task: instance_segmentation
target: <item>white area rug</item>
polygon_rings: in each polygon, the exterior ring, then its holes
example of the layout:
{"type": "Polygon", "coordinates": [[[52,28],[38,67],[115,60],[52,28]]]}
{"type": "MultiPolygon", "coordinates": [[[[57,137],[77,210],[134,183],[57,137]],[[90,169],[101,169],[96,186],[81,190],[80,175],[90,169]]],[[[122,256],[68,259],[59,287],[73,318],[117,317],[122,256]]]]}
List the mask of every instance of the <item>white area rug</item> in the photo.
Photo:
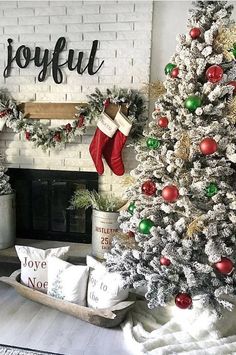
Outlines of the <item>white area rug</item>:
{"type": "MultiPolygon", "coordinates": [[[[39,351],[31,349],[15,347],[11,346],[5,345],[0,344],[0,355],[59,355],[61,354],[50,353],[50,352],[39,351]]],[[[62,353],[61,355],[64,355],[62,353]]]]}
{"type": "Polygon", "coordinates": [[[227,355],[236,354],[236,320],[235,312],[227,316],[222,320],[216,322],[211,316],[207,310],[199,312],[197,316],[193,316],[193,312],[186,310],[177,310],[177,314],[169,313],[164,309],[160,308],[153,310],[149,310],[144,301],[138,301],[133,309],[129,313],[125,322],[121,325],[123,330],[126,343],[129,348],[130,352],[136,355],[142,354],[157,355],[183,354],[194,355],[227,355]],[[235,334],[222,338],[221,330],[228,334],[235,334]]]}

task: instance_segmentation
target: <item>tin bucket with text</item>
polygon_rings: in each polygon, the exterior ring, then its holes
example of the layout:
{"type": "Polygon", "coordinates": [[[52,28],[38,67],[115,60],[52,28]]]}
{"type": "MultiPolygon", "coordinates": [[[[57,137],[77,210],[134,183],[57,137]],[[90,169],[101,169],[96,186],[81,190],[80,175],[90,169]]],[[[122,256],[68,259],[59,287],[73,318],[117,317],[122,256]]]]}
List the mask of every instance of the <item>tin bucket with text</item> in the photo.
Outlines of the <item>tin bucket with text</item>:
{"type": "Polygon", "coordinates": [[[112,237],[112,233],[119,231],[118,225],[118,221],[119,212],[108,212],[100,211],[93,209],[92,224],[92,255],[100,259],[103,259],[106,252],[110,250],[111,246],[112,237]]]}

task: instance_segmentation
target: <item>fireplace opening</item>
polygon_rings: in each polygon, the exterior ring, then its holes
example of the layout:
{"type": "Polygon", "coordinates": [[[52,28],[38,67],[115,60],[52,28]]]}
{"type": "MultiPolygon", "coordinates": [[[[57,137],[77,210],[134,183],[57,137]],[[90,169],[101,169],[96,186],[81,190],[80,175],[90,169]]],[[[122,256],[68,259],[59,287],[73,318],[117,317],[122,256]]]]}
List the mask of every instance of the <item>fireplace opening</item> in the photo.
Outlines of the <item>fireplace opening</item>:
{"type": "Polygon", "coordinates": [[[97,173],[89,172],[61,171],[49,170],[21,169],[9,168],[8,173],[13,188],[16,194],[16,233],[18,238],[36,239],[60,241],[66,241],[82,243],[91,243],[91,209],[86,209],[73,210],[69,209],[70,204],[69,202],[75,190],[78,188],[98,191],[98,177],[97,173]]]}

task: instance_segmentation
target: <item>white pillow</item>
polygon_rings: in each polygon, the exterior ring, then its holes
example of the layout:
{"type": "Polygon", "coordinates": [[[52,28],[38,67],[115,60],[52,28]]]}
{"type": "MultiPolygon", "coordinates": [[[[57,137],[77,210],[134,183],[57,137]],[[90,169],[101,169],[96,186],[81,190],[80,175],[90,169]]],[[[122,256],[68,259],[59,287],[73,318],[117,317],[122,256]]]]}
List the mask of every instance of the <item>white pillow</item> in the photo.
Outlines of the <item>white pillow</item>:
{"type": "Polygon", "coordinates": [[[34,288],[42,292],[47,292],[48,281],[47,272],[47,258],[50,256],[56,256],[62,258],[66,258],[70,247],[66,247],[54,248],[45,250],[26,246],[20,246],[16,245],[15,248],[18,256],[21,262],[21,283],[22,283],[31,288],[34,288]]]}
{"type": "Polygon", "coordinates": [[[87,266],[79,265],[73,265],[65,261],[61,260],[56,257],[48,257],[48,289],[47,293],[51,296],[71,302],[76,303],[82,306],[86,306],[87,283],[88,281],[89,269],[87,266]]]}
{"type": "Polygon", "coordinates": [[[99,309],[111,307],[120,302],[127,299],[129,293],[129,289],[123,289],[123,282],[121,276],[117,273],[110,273],[106,271],[105,266],[98,261],[91,257],[87,255],[87,265],[91,268],[89,276],[87,296],[87,303],[89,307],[94,308],[99,308],[99,309]]]}

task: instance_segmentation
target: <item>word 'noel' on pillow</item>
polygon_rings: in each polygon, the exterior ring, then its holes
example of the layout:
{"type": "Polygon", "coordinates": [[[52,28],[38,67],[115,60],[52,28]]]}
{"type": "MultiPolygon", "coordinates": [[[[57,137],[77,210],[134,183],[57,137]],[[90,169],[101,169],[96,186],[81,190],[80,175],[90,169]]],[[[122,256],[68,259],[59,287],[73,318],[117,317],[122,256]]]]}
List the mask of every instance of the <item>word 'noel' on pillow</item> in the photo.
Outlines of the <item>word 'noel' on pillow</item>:
{"type": "Polygon", "coordinates": [[[66,259],[70,246],[66,247],[54,248],[45,250],[32,247],[20,246],[16,245],[15,248],[18,256],[21,262],[21,283],[22,283],[31,288],[34,288],[42,292],[47,292],[48,280],[47,260],[49,256],[56,256],[60,258],[66,259]]]}
{"type": "Polygon", "coordinates": [[[48,260],[48,295],[84,306],[86,306],[87,283],[88,281],[89,269],[87,266],[79,265],[73,265],[65,261],[61,260],[56,257],[49,257],[48,260]]]}
{"type": "Polygon", "coordinates": [[[87,264],[90,268],[87,296],[87,305],[92,308],[102,309],[111,307],[120,302],[127,299],[129,293],[129,289],[123,289],[123,282],[121,276],[117,273],[111,273],[106,270],[104,265],[90,256],[87,256],[87,264]]]}

